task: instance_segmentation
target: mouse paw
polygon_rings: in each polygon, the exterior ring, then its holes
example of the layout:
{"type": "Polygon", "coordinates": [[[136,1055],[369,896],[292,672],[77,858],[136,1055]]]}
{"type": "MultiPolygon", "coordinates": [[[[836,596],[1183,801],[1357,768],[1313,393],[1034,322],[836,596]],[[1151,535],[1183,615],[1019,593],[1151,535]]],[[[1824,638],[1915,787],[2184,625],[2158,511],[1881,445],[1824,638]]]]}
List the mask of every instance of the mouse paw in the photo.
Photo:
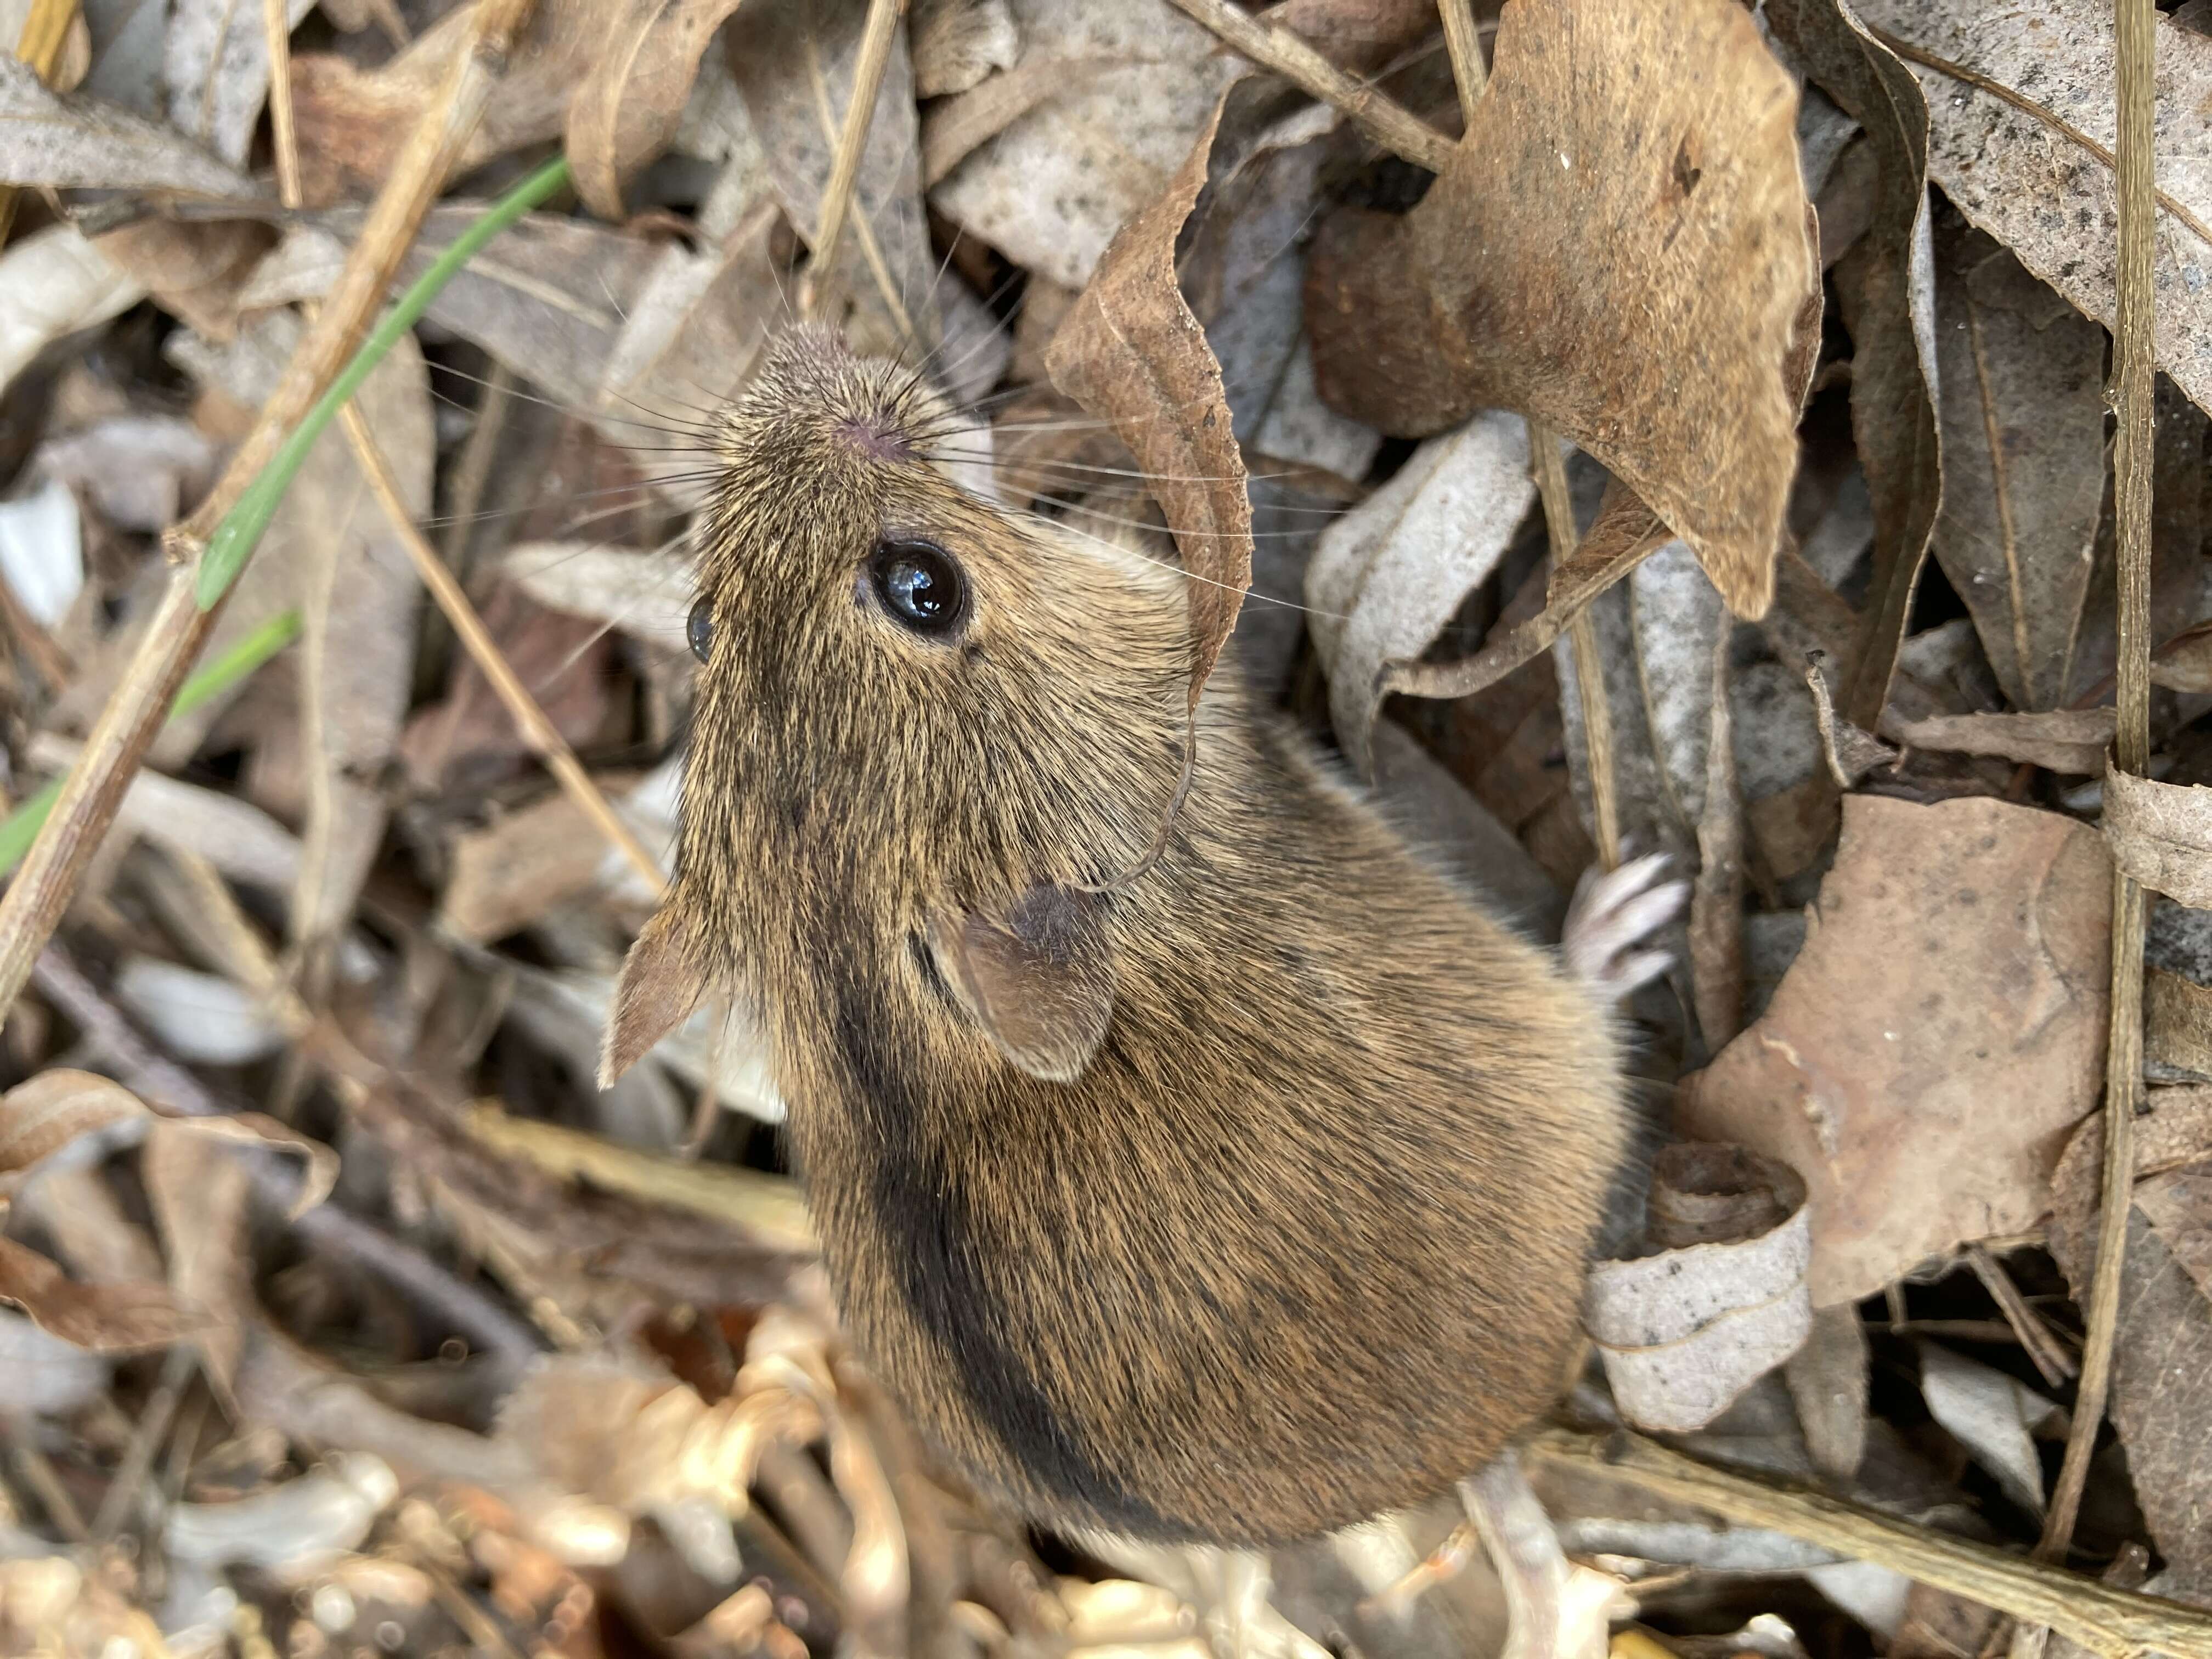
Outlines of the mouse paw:
{"type": "Polygon", "coordinates": [[[1603,1000],[1620,1000],[1664,973],[1672,963],[1671,953],[1661,949],[1639,949],[1653,933],[1680,915],[1689,895],[1687,882],[1663,879],[1671,862],[1666,854],[1654,854],[1633,860],[1612,872],[1587,871],[1577,885],[1564,925],[1561,949],[1569,969],[1603,1000]]]}

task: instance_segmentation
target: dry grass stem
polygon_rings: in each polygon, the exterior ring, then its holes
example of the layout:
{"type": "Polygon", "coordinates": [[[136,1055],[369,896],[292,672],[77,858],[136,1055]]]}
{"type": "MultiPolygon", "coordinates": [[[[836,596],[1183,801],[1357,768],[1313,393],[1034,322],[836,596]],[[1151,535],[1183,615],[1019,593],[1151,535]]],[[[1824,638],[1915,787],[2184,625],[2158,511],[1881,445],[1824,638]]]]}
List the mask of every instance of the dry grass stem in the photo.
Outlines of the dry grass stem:
{"type": "MultiPolygon", "coordinates": [[[[2116,767],[2139,776],[2148,769],[2154,439],[2154,42],[2157,15],[2150,0],[2119,0],[2116,9],[2118,230],[2117,310],[2111,404],[2118,416],[2114,454],[2118,611],[2116,767]]],[[[2112,878],[2112,934],[2101,1206],[2094,1275],[2086,1300],[2084,1355],[2072,1426],[2037,1553],[2046,1559],[2061,1559],[2069,1545],[2109,1395],[2134,1182],[2135,1117],[2141,1105],[2145,913],[2142,890],[2116,867],[2112,878]]]]}
{"type": "Polygon", "coordinates": [[[417,228],[463,152],[535,0],[483,0],[471,15],[471,32],[396,162],[317,318],[307,331],[279,383],[214,488],[193,514],[166,538],[174,568],[131,668],[105,705],[38,838],[0,904],[0,1010],[12,1005],[121,803],[122,797],[222,609],[200,610],[195,593],[197,558],[214,527],[243,493],[356,347],[417,228]]]}
{"type": "MultiPolygon", "coordinates": [[[[1591,614],[1586,605],[1576,611],[1567,627],[1583,720],[1586,765],[1590,786],[1594,836],[1603,870],[1617,869],[1622,858],[1613,753],[1614,744],[1600,647],[1591,614]]],[[[1558,436],[1543,422],[1529,420],[1528,433],[1533,465],[1546,517],[1553,571],[1569,568],[1578,545],[1571,497],[1558,436]]]]}
{"type": "Polygon", "coordinates": [[[802,313],[812,316],[830,282],[836,256],[851,209],[859,173],[894,40],[907,8],[907,0],[872,0],[854,72],[854,87],[825,189],[809,274],[802,291],[802,313]]]}
{"type": "Polygon", "coordinates": [[[412,521],[384,459],[357,406],[349,403],[339,416],[369,486],[436,604],[514,720],[521,733],[571,799],[605,838],[622,852],[657,896],[665,892],[666,878],[659,865],[589,775],[570,746],[514,672],[455,577],[412,521]]]}
{"type": "Polygon", "coordinates": [[[1279,75],[1314,97],[1338,110],[1383,148],[1432,172],[1441,172],[1453,149],[1452,142],[1385,94],[1344,73],[1293,33],[1255,20],[1225,0],[1172,0],[1176,7],[1256,64],[1279,75]]]}
{"type": "Polygon", "coordinates": [[[1439,11],[1463,118],[1470,125],[1488,78],[1479,29],[1469,0],[1439,0],[1439,11]]]}
{"type": "Polygon", "coordinates": [[[1627,1484],[1746,1525],[1767,1528],[1856,1560],[1884,1565],[1923,1584],[2051,1628],[2108,1659],[2157,1652],[2179,1659],[2212,1659],[2212,1616],[2159,1598],[2114,1589],[2056,1566],[1907,1523],[1825,1493],[1706,1466],[1647,1439],[1625,1433],[1603,1437],[1553,1429],[1538,1435],[1527,1449],[1529,1456],[1627,1484]]]}

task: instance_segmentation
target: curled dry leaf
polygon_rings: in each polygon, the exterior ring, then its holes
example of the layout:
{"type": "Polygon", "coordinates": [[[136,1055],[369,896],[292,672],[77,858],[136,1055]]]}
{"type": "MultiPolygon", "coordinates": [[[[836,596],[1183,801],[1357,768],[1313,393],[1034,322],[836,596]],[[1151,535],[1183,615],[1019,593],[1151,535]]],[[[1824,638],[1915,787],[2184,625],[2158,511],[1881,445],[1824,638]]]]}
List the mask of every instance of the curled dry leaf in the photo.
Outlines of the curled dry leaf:
{"type": "Polygon", "coordinates": [[[2104,332],[2028,272],[2011,253],[1948,216],[1937,247],[1937,354],[1942,400],[1943,487],[1932,550],[1973,618],[1991,668],[2011,705],[2027,711],[2056,708],[2065,698],[2089,577],[2105,486],[2104,332]]]}
{"type": "Polygon", "coordinates": [[[2109,708],[2036,713],[1936,715],[1916,720],[1892,720],[1884,726],[1890,738],[1909,747],[1996,757],[2068,774],[2092,775],[2102,771],[2114,732],[2115,711],[2109,708]]]}
{"type": "Polygon", "coordinates": [[[88,95],[58,94],[44,85],[28,66],[10,57],[0,56],[0,183],[42,187],[174,191],[221,199],[248,199],[262,193],[252,179],[171,127],[88,95]]]}
{"type": "Polygon", "coordinates": [[[1541,418],[1606,464],[1689,542],[1733,611],[1760,615],[1771,598],[1773,556],[1796,456],[1795,423],[1818,309],[1818,274],[1795,140],[1796,90],[1747,12],[1724,0],[1581,9],[1560,0],[1528,0],[1504,15],[1491,85],[1449,167],[1414,210],[1397,221],[1357,210],[1332,216],[1313,249],[1307,295],[1316,380],[1325,401],[1388,432],[1422,436],[1486,406],[1510,407],[1541,418]]]}
{"type": "Polygon", "coordinates": [[[1875,520],[1875,566],[1839,694],[1850,720],[1874,729],[1885,703],[1942,494],[1939,429],[1935,405],[1934,300],[1926,184],[1929,116],[1919,86],[1903,64],[1870,37],[1842,0],[1782,0],[1766,14],[1776,32],[1815,82],[1860,122],[1866,136],[1858,150],[1871,164],[1868,228],[1838,263],[1835,283],[1853,344],[1851,401],[1853,434],[1865,469],[1875,520]]]}
{"type": "Polygon", "coordinates": [[[2103,825],[2114,859],[2121,869],[2145,886],[2195,908],[2212,908],[2212,788],[2168,784],[2112,770],[2105,778],[2103,825]]]}
{"type": "Polygon", "coordinates": [[[1192,708],[1231,631],[1252,574],[1251,512],[1245,466],[1233,433],[1219,366],[1179,288],[1175,258],[1177,236],[1205,182],[1223,107],[1218,105],[1165,192],[1121,228],[1047,349],[1047,368],[1055,385],[1090,412],[1109,422],[1136,457],[1166,516],[1186,568],[1194,650],[1189,695],[1192,708]]]}
{"type": "Polygon", "coordinates": [[[916,98],[928,100],[967,91],[994,71],[1012,70],[1019,56],[1019,34],[1007,0],[915,0],[909,15],[908,33],[916,98]]]}
{"type": "Polygon", "coordinates": [[[1594,1264],[1585,1297],[1584,1326],[1597,1346],[1618,1407],[1627,1421],[1648,1430],[1680,1432],[1705,1427],[1755,1381],[1790,1358],[1811,1331],[1812,1307],[1806,1282],[1812,1249],[1804,1182],[1787,1165],[1737,1146],[1677,1144],[1663,1150],[1653,1167],[1650,1232],[1654,1255],[1594,1264]]]}
{"type": "Polygon", "coordinates": [[[1674,537],[1666,526],[1635,494],[1615,481],[1607,489],[1596,518],[1569,562],[1551,572],[1544,608],[1536,615],[1511,626],[1475,656],[1453,664],[1427,665],[1403,658],[1384,665],[1376,698],[1394,692],[1432,698],[1469,696],[1503,679],[1553,646],[1582,611],[1674,537]]]}
{"type": "Polygon", "coordinates": [[[589,54],[587,72],[567,108],[564,141],[580,197],[592,212],[618,223],[624,216],[622,185],[630,174],[656,155],[674,132],[716,29],[737,8],[740,0],[627,0],[602,9],[601,33],[589,54]]]}
{"type": "Polygon", "coordinates": [[[1920,805],[1884,797],[1846,797],[1841,842],[1816,904],[1817,922],[1763,1016],[1682,1088],[1677,1125],[1684,1134],[1738,1141],[1794,1164],[1810,1192],[1813,1301],[1822,1307],[1850,1301],[1889,1284],[1926,1257],[1968,1240],[2025,1229],[2039,1217],[2065,1131],[2094,1105],[2101,1090],[2110,920],[2110,865],[2093,830],[2061,816],[1973,797],[1920,805]]]}
{"type": "Polygon", "coordinates": [[[1813,699],[1817,726],[1829,770],[1838,787],[1850,790],[1875,768],[1893,764],[1899,757],[1899,752],[1836,713],[1824,671],[1818,661],[1807,664],[1804,678],[1813,699]]]}
{"type": "Polygon", "coordinates": [[[1333,723],[1345,752],[1363,775],[1371,775],[1370,733],[1381,701],[1380,672],[1386,660],[1417,658],[1428,648],[1473,590],[1493,573],[1534,497],[1525,421],[1495,410],[1479,416],[1455,431],[1428,441],[1385,485],[1323,531],[1304,575],[1309,627],[1329,681],[1333,723]]]}
{"type": "MultiPolygon", "coordinates": [[[[2032,0],[1994,9],[1966,0],[1862,0],[1857,12],[1894,42],[1925,88],[1931,125],[1929,172],[1954,204],[2086,314],[2109,327],[2114,324],[2117,201],[2112,161],[2115,129],[2113,13],[2097,0],[2032,0]],[[1945,73],[1944,64],[1970,73],[1972,80],[1945,73]]],[[[2160,197],[2154,264],[2157,362],[2199,407],[2212,408],[2212,185],[2204,110],[2212,98],[2212,39],[2161,14],[2154,21],[2157,124],[2154,168],[2160,197]]]]}

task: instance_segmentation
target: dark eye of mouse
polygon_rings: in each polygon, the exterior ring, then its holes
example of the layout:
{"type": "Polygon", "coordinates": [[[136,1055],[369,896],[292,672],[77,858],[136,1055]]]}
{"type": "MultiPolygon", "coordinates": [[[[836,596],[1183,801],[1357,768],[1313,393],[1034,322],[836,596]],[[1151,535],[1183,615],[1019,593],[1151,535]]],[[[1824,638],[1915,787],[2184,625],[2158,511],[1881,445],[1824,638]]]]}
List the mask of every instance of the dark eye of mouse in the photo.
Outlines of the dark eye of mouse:
{"type": "Polygon", "coordinates": [[[708,660],[713,640],[714,621],[710,602],[703,598],[693,605],[687,619],[686,631],[689,646],[696,658],[702,664],[708,660]]]}
{"type": "Polygon", "coordinates": [[[887,540],[879,544],[870,562],[870,574],[878,597],[893,617],[913,632],[939,636],[952,630],[963,618],[967,607],[967,586],[957,562],[944,550],[923,541],[887,540]]]}

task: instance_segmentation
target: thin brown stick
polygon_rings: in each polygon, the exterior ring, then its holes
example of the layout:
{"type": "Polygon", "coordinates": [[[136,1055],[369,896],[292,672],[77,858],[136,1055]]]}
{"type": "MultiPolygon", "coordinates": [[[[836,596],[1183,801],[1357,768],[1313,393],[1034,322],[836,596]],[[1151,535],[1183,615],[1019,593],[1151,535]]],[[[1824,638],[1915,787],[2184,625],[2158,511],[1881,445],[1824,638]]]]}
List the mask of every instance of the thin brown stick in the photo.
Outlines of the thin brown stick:
{"type": "MultiPolygon", "coordinates": [[[[28,66],[42,82],[52,82],[77,11],[77,0],[33,0],[16,42],[14,56],[28,66]]],[[[14,218],[17,198],[17,186],[0,184],[0,246],[4,246],[14,218]]]]}
{"type": "Polygon", "coordinates": [[[289,78],[289,21],[285,0],[263,0],[263,23],[269,68],[268,100],[275,143],[275,160],[281,202],[288,208],[295,210],[302,205],[304,194],[300,174],[295,117],[289,78]]]}
{"type": "Polygon", "coordinates": [[[1439,9],[1465,126],[1472,129],[1476,108],[1486,87],[1487,74],[1479,29],[1469,0],[1439,0],[1439,9]]]}
{"type": "MultiPolygon", "coordinates": [[[[2114,453],[2118,609],[2116,767],[2137,776],[2148,764],[2149,606],[2154,451],[2154,42],[2157,18],[2152,0],[2118,0],[2116,16],[2118,257],[2112,405],[2118,417],[2114,453]]],[[[2101,1211],[2095,1264],[2087,1301],[2082,1367],[2072,1425],[2037,1554],[2061,1559],[2071,1539],[2097,1436],[2106,1411],[2134,1182],[2136,1115],[2141,1105],[2144,915],[2142,890],[2115,869],[2101,1211]]]]}
{"type": "Polygon", "coordinates": [[[461,155],[535,0],[484,0],[471,12],[471,33],[396,161],[329,296],[289,361],[282,380],[216,486],[189,519],[164,538],[174,567],[131,665],[102,710],[40,835],[0,903],[0,1010],[13,1003],[110,824],[181,683],[204,644],[222,607],[201,611],[196,599],[197,564],[207,538],[356,348],[418,226],[461,155]]]}
{"type": "Polygon", "coordinates": [[[1351,77],[1291,31],[1257,21],[1224,0],[1171,0],[1176,6],[1255,63],[1279,75],[1316,99],[1335,108],[1386,149],[1433,172],[1442,172],[1454,150],[1453,142],[1382,93],[1351,77]]]}
{"type": "Polygon", "coordinates": [[[349,402],[338,413],[371,489],[439,607],[515,721],[525,739],[556,778],[564,791],[607,840],[618,848],[657,895],[665,894],[667,883],[659,864],[587,774],[573,750],[512,668],[457,580],[411,520],[382,454],[357,407],[349,402]]]}
{"type": "Polygon", "coordinates": [[[1966,1261],[2001,1310],[2014,1337],[2051,1386],[2057,1389],[2079,1374],[2079,1366],[2054,1333],[2030,1305],[2003,1266],[1984,1244],[1978,1242],[1967,1246],[1966,1261]]]}
{"type": "MultiPolygon", "coordinates": [[[[1591,611],[1586,606],[1576,611],[1567,626],[1582,716],[1586,767],[1591,793],[1593,830],[1601,869],[1611,871],[1620,866],[1621,848],[1612,726],[1600,647],[1591,611]]],[[[1571,501],[1558,435],[1546,424],[1532,418],[1527,422],[1533,464],[1544,509],[1554,572],[1570,568],[1577,546],[1571,501]]]]}
{"type": "Polygon", "coordinates": [[[2154,1597],[2116,1589],[2058,1567],[1897,1520],[1827,1493],[1710,1467],[1632,1433],[1595,1436],[1554,1429],[1540,1433],[1526,1449],[1528,1456],[1613,1480],[1744,1523],[1770,1528],[1855,1559],[1887,1566],[1919,1583],[2053,1629],[2108,1659],[2157,1652],[2179,1659],[2212,1659],[2212,1615],[2154,1597]]]}
{"type": "Polygon", "coordinates": [[[830,284],[830,275],[850,210],[857,179],[892,45],[908,0],[872,0],[854,70],[854,87],[824,193],[807,277],[802,290],[802,313],[811,316],[830,284]]]}
{"type": "MultiPolygon", "coordinates": [[[[1897,56],[1935,70],[1996,98],[2052,129],[2116,172],[2118,165],[2113,151],[2072,125],[2053,111],[1997,81],[1941,57],[1872,24],[1862,22],[1868,33],[1897,56]]],[[[2209,244],[2212,244],[2212,230],[2189,209],[2164,191],[2154,189],[2153,197],[2157,204],[2209,244]]]]}

